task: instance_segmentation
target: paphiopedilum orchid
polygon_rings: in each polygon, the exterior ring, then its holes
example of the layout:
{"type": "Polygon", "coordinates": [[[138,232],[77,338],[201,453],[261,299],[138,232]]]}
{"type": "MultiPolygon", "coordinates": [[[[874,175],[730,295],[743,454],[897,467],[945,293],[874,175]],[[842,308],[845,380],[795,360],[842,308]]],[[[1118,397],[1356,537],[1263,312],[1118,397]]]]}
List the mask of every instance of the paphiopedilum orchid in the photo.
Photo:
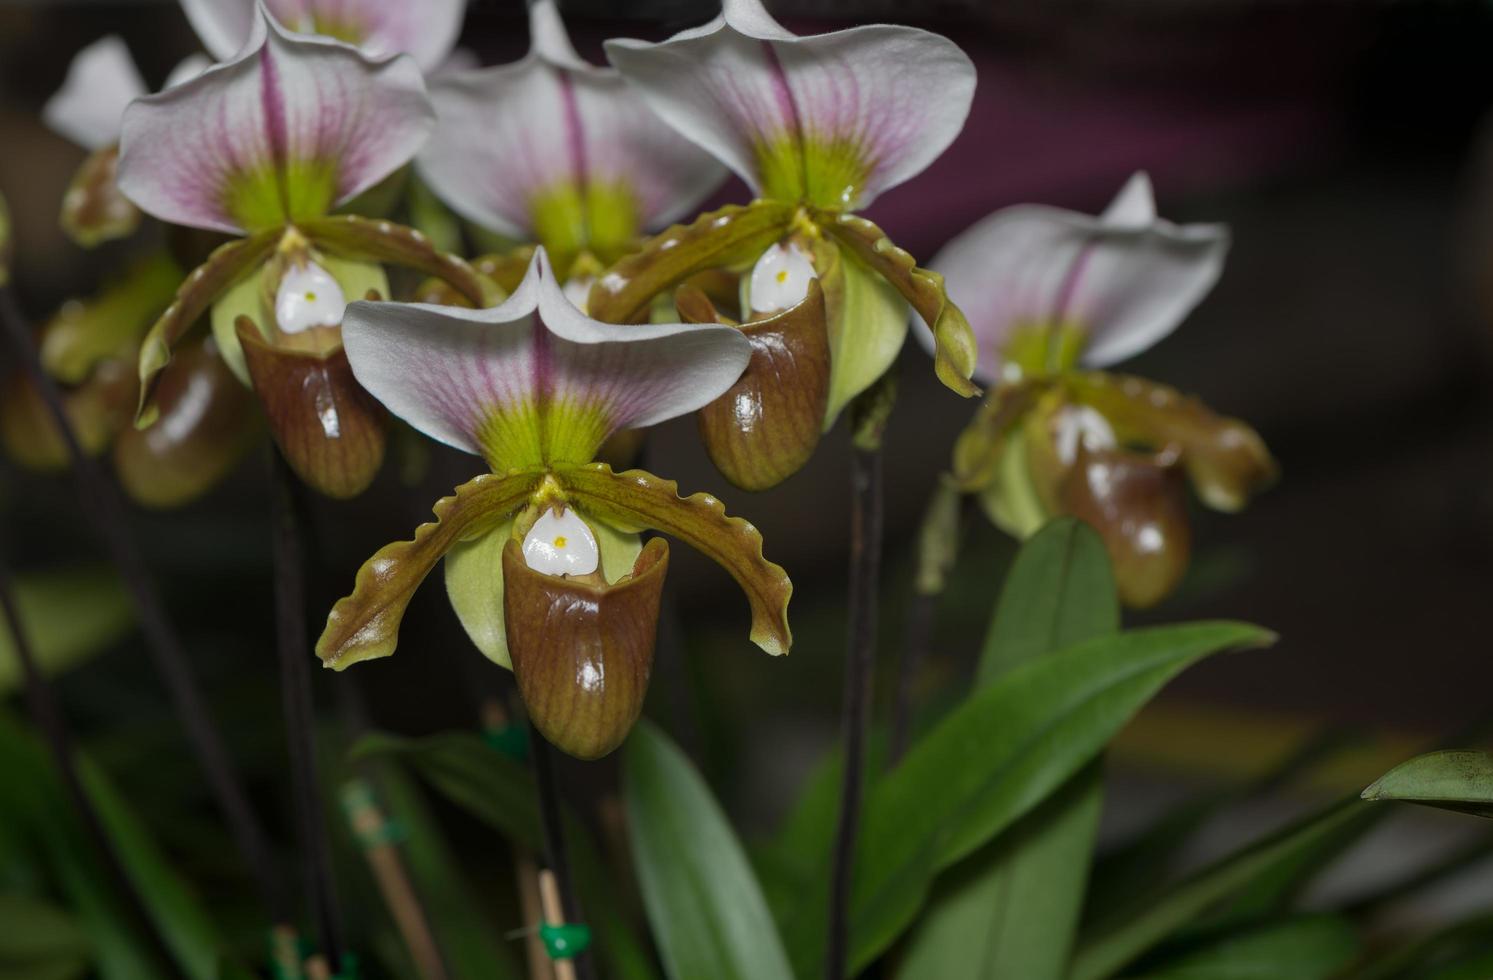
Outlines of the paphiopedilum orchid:
{"type": "MultiPolygon", "coordinates": [[[[449,56],[461,29],[467,0],[262,0],[271,15],[289,30],[333,38],[356,46],[372,57],[385,57],[402,53],[411,55],[423,72],[432,72],[449,56]]],[[[182,0],[183,9],[204,46],[220,61],[235,57],[253,34],[257,0],[182,0]]]]}
{"type": "Polygon", "coordinates": [[[591,66],[575,52],[553,0],[539,0],[529,7],[531,44],[527,57],[511,64],[450,74],[431,82],[431,96],[438,114],[437,130],[416,161],[420,173],[432,189],[465,218],[516,243],[544,245],[573,298],[583,308],[596,272],[634,248],[643,230],[654,230],[684,215],[725,178],[724,167],[661,121],[614,69],[591,66]]]}
{"type": "MultiPolygon", "coordinates": [[[[149,92],[123,40],[111,34],[85,47],[73,59],[61,89],[45,104],[42,117],[50,128],[89,152],[62,199],[61,225],[70,238],[87,248],[130,234],[139,226],[140,212],[117,188],[116,175],[123,112],[130,102],[149,92]]],[[[201,73],[211,63],[202,55],[193,55],[182,61],[168,76],[166,89],[201,73]]]]}
{"type": "MultiPolygon", "coordinates": [[[[136,368],[140,339],[151,323],[169,303],[181,276],[179,267],[162,253],[138,262],[92,298],[68,300],[38,331],[37,342],[41,368],[57,381],[63,395],[64,408],[81,448],[90,455],[110,451],[122,486],[136,502],[153,507],[177,506],[195,499],[218,482],[240,458],[260,428],[251,411],[251,396],[226,368],[211,339],[186,346],[165,373],[159,400],[160,416],[151,426],[138,430],[130,424],[139,395],[136,368]]],[[[70,462],[66,445],[38,390],[19,368],[0,385],[0,446],[21,466],[45,471],[65,468],[70,462]]]]}
{"type": "Polygon", "coordinates": [[[1122,596],[1131,606],[1150,606],[1172,592],[1186,567],[1190,545],[1184,484],[1189,480],[1205,505],[1235,512],[1275,477],[1276,467],[1261,438],[1244,422],[1217,415],[1197,400],[1157,383],[1098,370],[1147,349],[1173,331],[1211,288],[1221,272],[1230,237],[1222,225],[1176,225],[1157,217],[1148,177],[1136,173],[1099,218],[1045,206],[1017,206],[994,213],[949,243],[932,262],[970,318],[981,344],[976,376],[995,387],[955,446],[955,485],[978,496],[992,521],[1016,536],[1027,536],[1057,513],[1077,515],[1100,530],[1114,563],[1122,596]]]}
{"type": "MultiPolygon", "coordinates": [[[[704,418],[702,428],[712,457],[731,481],[751,489],[769,486],[799,468],[847,403],[888,371],[905,341],[909,301],[931,327],[938,341],[937,374],[949,388],[968,397],[979,390],[969,381],[976,353],[968,325],[935,274],[920,268],[875,225],[855,214],[880,194],[924,170],[959,133],[969,109],[976,77],[972,63],[952,41],[925,31],[887,24],[798,38],[771,18],[758,0],[726,0],[719,18],[658,44],[614,39],[605,45],[611,61],[663,119],[741,176],[758,198],[747,207],[730,207],[664,232],[607,272],[591,291],[591,313],[618,323],[639,318],[653,297],[703,270],[726,267],[748,270],[740,295],[741,320],[770,322],[749,329],[757,356],[715,421],[704,418]],[[773,394],[789,389],[802,395],[790,404],[775,404],[773,394]],[[778,315],[809,304],[785,320],[778,315]]],[[[691,303],[698,315],[709,315],[696,296],[691,303]]]]}
{"type": "Polygon", "coordinates": [[[393,413],[440,442],[483,457],[491,469],[435,504],[436,522],[419,527],[413,541],[386,545],[359,570],[353,593],[335,604],[316,652],[333,669],[394,652],[401,618],[415,588],[444,556],[449,599],[468,634],[487,657],[513,670],[532,720],[551,741],[574,756],[596,758],[617,746],[638,716],[650,671],[668,545],[660,538],[641,544],[640,530],[656,529],[690,544],[721,564],[745,591],[752,611],[751,639],[770,654],[786,654],[792,641],[785,614],[792,586],[782,568],[763,559],[761,535],[706,493],[680,498],[674,484],[637,469],[619,474],[592,459],[608,435],[622,428],[647,426],[697,409],[725,392],[748,364],[750,347],[737,331],[724,327],[682,324],[610,325],[588,318],[566,296],[542,247],[511,296],[494,309],[361,302],[350,305],[342,326],[348,356],[357,379],[393,413]]]}
{"type": "Polygon", "coordinates": [[[409,162],[428,136],[435,120],[419,69],[407,55],[375,59],[340,41],[288,32],[260,7],[241,55],[165,92],[133,101],[124,116],[119,173],[120,188],[142,209],[168,222],[243,236],[219,249],[185,279],[174,301],[145,337],[140,356],[140,425],[153,419],[160,376],[178,342],[211,306],[214,335],[230,368],[254,388],[266,409],[276,440],[296,473],[321,492],[340,497],[356,495],[372,480],[384,456],[384,414],[353,381],[341,347],[339,325],[347,299],[389,292],[380,262],[398,263],[444,279],[469,300],[481,305],[492,293],[463,261],[439,251],[419,232],[389,223],[329,212],[409,162]]]}

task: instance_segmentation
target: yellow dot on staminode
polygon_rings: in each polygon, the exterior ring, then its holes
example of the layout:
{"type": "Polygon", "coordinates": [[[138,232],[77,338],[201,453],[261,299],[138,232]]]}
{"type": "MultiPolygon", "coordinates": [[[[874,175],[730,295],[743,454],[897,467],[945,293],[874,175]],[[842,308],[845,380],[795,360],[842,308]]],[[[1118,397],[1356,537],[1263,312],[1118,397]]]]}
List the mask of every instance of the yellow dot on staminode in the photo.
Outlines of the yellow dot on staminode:
{"type": "Polygon", "coordinates": [[[558,536],[553,540],[554,547],[563,549],[567,543],[567,538],[564,536],[558,536]]]}
{"type": "Polygon", "coordinates": [[[314,292],[309,291],[305,293],[305,299],[309,302],[315,302],[317,297],[314,292]]]}
{"type": "Polygon", "coordinates": [[[786,282],[789,274],[785,268],[776,273],[776,281],[781,284],[786,282]]]}

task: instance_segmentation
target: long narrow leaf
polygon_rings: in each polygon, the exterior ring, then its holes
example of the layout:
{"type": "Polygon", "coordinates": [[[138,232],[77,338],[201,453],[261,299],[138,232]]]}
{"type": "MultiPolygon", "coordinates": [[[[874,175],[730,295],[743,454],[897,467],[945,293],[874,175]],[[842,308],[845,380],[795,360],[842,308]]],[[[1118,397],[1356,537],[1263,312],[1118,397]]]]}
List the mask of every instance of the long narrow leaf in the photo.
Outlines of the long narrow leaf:
{"type": "Polygon", "coordinates": [[[1240,934],[1230,935],[1200,949],[1190,951],[1153,970],[1138,976],[1135,980],[1331,980],[1353,961],[1359,950],[1359,940],[1350,920],[1340,916],[1322,915],[1302,918],[1256,928],[1240,934]]]}
{"type": "MultiPolygon", "coordinates": [[[[910,938],[898,975],[911,980],[922,977],[979,980],[1020,977],[1024,980],[1060,980],[1066,968],[1082,903],[1102,802],[1102,772],[1094,762],[1004,834],[943,876],[934,900],[910,938]]],[[[1026,543],[1013,563],[1000,598],[977,673],[977,683],[986,686],[1012,670],[1073,643],[1115,633],[1120,625],[1119,601],[1102,539],[1085,524],[1067,518],[1051,523],[1026,543]]]]}
{"type": "Polygon", "coordinates": [[[716,980],[791,980],[793,974],[753,872],[730,825],[706,785],[685,756],[658,730],[645,721],[634,730],[625,747],[624,793],[632,851],[649,916],[669,976],[675,980],[710,977],[716,980]]]}

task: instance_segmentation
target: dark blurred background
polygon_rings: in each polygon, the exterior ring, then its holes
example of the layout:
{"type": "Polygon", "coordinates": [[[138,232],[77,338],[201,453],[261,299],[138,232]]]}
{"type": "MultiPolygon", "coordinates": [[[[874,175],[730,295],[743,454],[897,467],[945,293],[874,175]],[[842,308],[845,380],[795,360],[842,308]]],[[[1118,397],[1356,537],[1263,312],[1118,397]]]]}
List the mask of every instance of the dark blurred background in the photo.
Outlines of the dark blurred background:
{"type": "MultiPolygon", "coordinates": [[[[1493,4],[1123,0],[893,3],[856,0],[775,0],[769,8],[801,33],[879,19],[916,24],[953,36],[979,65],[979,85],[967,130],[925,174],[878,199],[869,215],[925,261],[951,236],[998,207],[1036,201],[1097,212],[1136,168],[1151,172],[1164,217],[1230,223],[1235,242],[1220,286],[1176,334],[1126,368],[1184,389],[1258,427],[1282,463],[1283,481],[1238,517],[1198,513],[1194,569],[1175,598],[1135,621],[1223,616],[1259,621],[1283,634],[1275,650],[1219,658],[1187,672],[1121,739],[1115,757],[1137,773],[1196,780],[1252,769],[1301,735],[1330,724],[1359,728],[1378,737],[1376,762],[1341,778],[1348,784],[1429,737],[1493,711],[1493,659],[1486,614],[1493,601],[1493,402],[1486,390],[1493,325],[1493,4]]],[[[648,709],[684,743],[747,825],[767,825],[837,728],[847,533],[844,431],[834,433],[808,469],[769,494],[729,493],[697,447],[692,420],[679,420],[655,432],[646,464],[689,490],[711,489],[755,523],[796,582],[794,654],[773,662],[747,643],[745,603],[722,571],[679,547],[670,584],[678,623],[661,649],[648,709]]],[[[153,87],[197,43],[175,3],[0,3],[0,181],[17,226],[16,290],[36,318],[70,294],[89,291],[130,245],[80,253],[56,229],[57,203],[82,152],[42,127],[36,115],[79,47],[110,31],[124,35],[153,87]]],[[[266,459],[261,451],[207,499],[180,512],[133,515],[235,741],[261,772],[274,768],[278,744],[269,577],[266,459]]],[[[888,507],[880,698],[889,698],[909,587],[911,540],[933,482],[973,407],[939,388],[922,349],[909,343],[887,453],[888,507]]],[[[410,609],[397,657],[317,679],[325,695],[356,673],[380,725],[417,733],[465,724],[493,673],[459,633],[436,574],[410,609]]],[[[347,592],[356,566],[380,544],[408,535],[437,497],[482,464],[441,451],[416,487],[401,483],[397,458],[362,500],[316,506],[321,572],[313,578],[314,609],[347,592]]],[[[934,662],[915,690],[934,705],[963,691],[1011,545],[977,519],[940,617],[934,662]]],[[[65,696],[87,726],[153,732],[163,764],[190,773],[140,649],[127,645],[64,681],[65,696]]],[[[29,569],[98,553],[67,479],[30,477],[5,466],[0,505],[13,562],[29,569]]],[[[595,61],[607,36],[660,37],[714,13],[704,1],[561,0],[579,49],[595,61]]],[[[516,59],[528,47],[523,3],[474,0],[463,40],[486,64],[516,59]]],[[[719,199],[745,199],[734,181],[719,199]]]]}

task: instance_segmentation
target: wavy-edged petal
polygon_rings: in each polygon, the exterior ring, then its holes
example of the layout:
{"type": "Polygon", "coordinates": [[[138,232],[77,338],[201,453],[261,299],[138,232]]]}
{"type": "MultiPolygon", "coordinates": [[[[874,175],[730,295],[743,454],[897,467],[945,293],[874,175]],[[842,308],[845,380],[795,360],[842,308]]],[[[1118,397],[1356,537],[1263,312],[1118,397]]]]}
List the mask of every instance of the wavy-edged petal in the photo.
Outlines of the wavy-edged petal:
{"type": "Polygon", "coordinates": [[[793,585],[782,567],[764,558],[761,535],[750,522],[726,515],[723,504],[711,494],[699,493],[683,498],[678,495],[677,484],[638,469],[615,474],[606,463],[559,469],[554,475],[567,496],[580,511],[622,527],[649,528],[675,537],[718,563],[732,576],[748,598],[752,615],[751,640],[771,655],[787,654],[793,639],[786,615],[793,585]]]}
{"type": "Polygon", "coordinates": [[[119,142],[122,118],[126,107],[133,99],[146,94],[147,89],[125,42],[117,35],[108,35],[83,48],[73,59],[61,88],[48,100],[42,111],[42,118],[49,128],[87,150],[98,151],[119,142]]]}
{"type": "MultiPolygon", "coordinates": [[[[946,387],[965,398],[980,394],[980,388],[971,382],[977,366],[978,348],[974,332],[961,307],[950,297],[945,278],[937,271],[920,267],[909,253],[894,244],[878,226],[861,216],[818,211],[815,216],[823,229],[844,248],[895,288],[920,316],[928,328],[937,375],[946,387]]],[[[848,333],[842,343],[854,342],[848,333]]]]}
{"type": "Polygon", "coordinates": [[[1137,354],[1169,334],[1209,291],[1221,273],[1229,242],[1226,226],[1206,224],[1176,225],[1156,217],[1149,182],[1143,174],[1136,174],[1104,214],[1097,217],[1045,206],[1022,205],[997,211],[952,240],[932,262],[967,315],[979,341],[980,355],[976,375],[987,383],[1000,379],[1006,366],[1005,350],[1020,332],[1078,330],[1087,341],[1080,357],[1087,366],[1101,367],[1137,354]]]}
{"type": "Polygon", "coordinates": [[[738,378],[750,358],[750,344],[730,327],[685,324],[611,325],[586,318],[565,296],[543,249],[537,250],[523,281],[502,305],[482,310],[417,304],[351,303],[342,326],[344,345],[357,380],[395,414],[434,439],[464,451],[482,454],[496,471],[561,462],[587,462],[607,436],[618,429],[647,426],[698,409],[720,395],[738,378]]]}
{"type": "Polygon", "coordinates": [[[511,519],[526,503],[544,479],[538,472],[503,475],[484,474],[455,489],[454,495],[440,499],[433,509],[437,520],[417,527],[414,540],[387,545],[370,558],[357,573],[353,593],[335,603],[315,651],[326,666],[340,670],[359,661],[391,655],[397,645],[400,621],[415,590],[438,561],[459,542],[486,534],[511,519]]]}
{"type": "Polygon", "coordinates": [[[272,229],[244,239],[227,243],[214,250],[205,262],[191,273],[180,285],[172,302],[152,326],[142,342],[139,355],[140,398],[135,425],[143,428],[154,420],[156,413],[154,401],[160,373],[170,361],[174,347],[219,297],[234,283],[250,273],[270,254],[279,238],[279,231],[272,229]]]}
{"type": "Polygon", "coordinates": [[[167,91],[133,101],[124,115],[119,170],[120,189],[145,211],[169,222],[235,234],[319,216],[377,183],[414,157],[433,127],[434,117],[418,67],[405,56],[376,62],[344,43],[291,33],[261,14],[257,16],[245,53],[167,91]]]}
{"type": "Polygon", "coordinates": [[[593,285],[587,304],[589,314],[604,322],[625,323],[641,317],[655,298],[696,274],[755,259],[786,232],[794,218],[795,206],[781,202],[758,201],[746,206],[731,205],[701,215],[688,225],[675,225],[648,239],[637,252],[618,261],[593,285]]]}
{"type": "Polygon", "coordinates": [[[431,84],[440,124],[416,163],[424,179],[453,209],[481,226],[515,239],[543,243],[563,268],[566,257],[586,247],[610,262],[643,230],[660,227],[686,213],[725,178],[724,168],[658,118],[615,70],[588,65],[576,56],[550,0],[531,5],[533,45],[528,55],[516,63],[443,76],[431,84]]]}
{"type": "MultiPolygon", "coordinates": [[[[268,11],[288,29],[303,34],[321,34],[349,43],[375,57],[403,53],[411,55],[423,71],[430,72],[440,66],[451,52],[459,35],[467,0],[263,0],[268,11]]],[[[183,9],[202,43],[221,60],[229,59],[239,52],[252,33],[255,0],[182,0],[183,9]]]]}
{"type": "Polygon", "coordinates": [[[625,39],[607,41],[607,55],[666,121],[726,164],[761,195],[847,209],[863,208],[882,192],[922,172],[952,141],[963,127],[973,95],[976,73],[970,60],[951,40],[919,29],[887,25],[869,25],[816,36],[797,38],[776,23],[757,0],[726,0],[721,18],[657,44],[625,39]]]}

